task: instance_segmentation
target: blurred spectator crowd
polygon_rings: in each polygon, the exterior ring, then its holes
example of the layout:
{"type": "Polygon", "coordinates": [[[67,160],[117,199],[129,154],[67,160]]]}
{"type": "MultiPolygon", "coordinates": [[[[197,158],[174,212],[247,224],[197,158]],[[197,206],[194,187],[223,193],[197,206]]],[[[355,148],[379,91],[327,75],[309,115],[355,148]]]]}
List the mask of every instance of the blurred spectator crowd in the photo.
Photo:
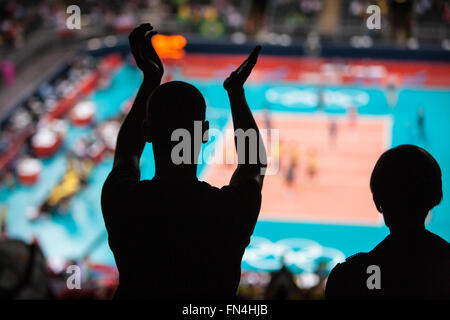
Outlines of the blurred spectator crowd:
{"type": "Polygon", "coordinates": [[[366,10],[369,5],[375,4],[380,7],[383,18],[382,34],[389,34],[389,41],[395,41],[399,38],[409,38],[416,33],[429,33],[430,37],[446,37],[450,21],[450,0],[253,0],[249,1],[229,0],[134,0],[130,1],[56,0],[33,1],[29,0],[0,0],[0,48],[20,48],[30,34],[41,28],[48,28],[56,31],[62,36],[70,36],[74,31],[66,29],[66,20],[69,15],[66,11],[69,5],[79,5],[82,16],[82,28],[93,28],[100,29],[104,32],[127,32],[140,21],[151,21],[162,31],[180,32],[191,35],[209,38],[218,38],[232,36],[238,41],[246,37],[258,36],[262,39],[271,40],[270,34],[275,33],[285,34],[293,38],[303,36],[311,32],[321,30],[321,24],[329,24],[329,29],[333,31],[331,35],[339,39],[360,34],[366,24],[362,21],[368,17],[366,10]]]}
{"type": "MultiPolygon", "coordinates": [[[[86,56],[76,60],[69,61],[67,67],[59,76],[47,83],[43,83],[33,95],[21,103],[11,114],[0,121],[0,184],[4,183],[11,188],[14,184],[13,173],[15,170],[15,161],[6,161],[5,159],[15,146],[25,144],[29,148],[29,138],[37,129],[41,123],[44,115],[52,110],[57,105],[59,100],[66,96],[88,73],[94,69],[96,62],[92,57],[86,56]]],[[[23,147],[13,159],[19,158],[29,151],[23,147]]]]}
{"type": "MultiPolygon", "coordinates": [[[[8,237],[4,229],[0,234],[0,299],[43,299],[76,300],[111,299],[118,285],[118,273],[116,268],[91,261],[88,256],[74,260],[50,260],[46,258],[36,238],[28,242],[8,237]],[[74,276],[79,276],[78,280],[74,276]]],[[[280,269],[270,273],[264,272],[247,271],[242,273],[237,298],[245,300],[320,300],[324,299],[325,288],[328,275],[326,264],[319,264],[314,272],[310,274],[293,274],[285,265],[280,269]]]]}

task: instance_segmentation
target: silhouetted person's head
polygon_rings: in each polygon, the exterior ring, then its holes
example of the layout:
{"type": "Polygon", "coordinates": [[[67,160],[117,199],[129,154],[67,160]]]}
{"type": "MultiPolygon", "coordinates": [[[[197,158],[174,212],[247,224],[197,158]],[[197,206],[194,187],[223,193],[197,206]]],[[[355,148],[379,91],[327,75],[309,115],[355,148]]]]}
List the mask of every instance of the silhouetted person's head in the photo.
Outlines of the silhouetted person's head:
{"type": "Polygon", "coordinates": [[[442,189],[441,170],[437,162],[428,152],[421,148],[413,145],[401,145],[383,153],[377,162],[371,175],[370,185],[374,200],[377,210],[383,214],[386,225],[392,230],[399,230],[417,227],[423,227],[425,219],[429,211],[434,207],[439,204],[442,199],[442,189]]]}
{"type": "Polygon", "coordinates": [[[192,85],[181,81],[172,81],[163,84],[156,88],[148,100],[147,111],[147,118],[144,122],[144,132],[146,141],[152,143],[155,155],[155,159],[164,153],[165,161],[170,155],[173,147],[178,144],[181,139],[177,134],[173,135],[174,131],[180,132],[180,129],[190,133],[190,143],[192,147],[191,156],[192,160],[197,159],[201,144],[208,140],[207,130],[209,129],[209,124],[205,119],[206,105],[203,97],[199,90],[192,85]],[[200,132],[194,132],[195,121],[197,124],[197,128],[201,128],[200,132]]]}

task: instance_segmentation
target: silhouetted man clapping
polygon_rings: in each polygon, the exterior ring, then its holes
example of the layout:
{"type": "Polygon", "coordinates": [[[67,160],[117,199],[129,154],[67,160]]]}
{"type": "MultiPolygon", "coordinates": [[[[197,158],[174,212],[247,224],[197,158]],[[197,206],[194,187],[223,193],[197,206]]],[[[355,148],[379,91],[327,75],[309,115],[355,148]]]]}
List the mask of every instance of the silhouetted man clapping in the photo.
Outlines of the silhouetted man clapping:
{"type": "Polygon", "coordinates": [[[246,101],[243,86],[257,60],[260,47],[255,48],[249,57],[224,83],[230,99],[234,128],[246,131],[250,129],[256,134],[256,144],[244,143],[244,148],[237,148],[239,164],[228,185],[219,189],[197,179],[197,160],[202,144],[208,140],[208,123],[205,119],[205,101],[201,93],[193,86],[185,82],[173,81],[160,85],[164,70],[161,62],[151,44],[151,37],[156,33],[148,23],[135,29],[129,36],[131,49],[137,64],[144,74],[144,79],[133,105],[120,130],[118,137],[113,168],[104,184],[102,192],[102,210],[109,237],[109,245],[113,252],[120,275],[120,283],[115,298],[231,298],[235,296],[240,279],[241,261],[245,248],[249,243],[260,209],[263,174],[266,161],[265,150],[257,127],[246,101]],[[155,175],[152,180],[140,180],[139,160],[146,142],[152,143],[155,161],[155,175]],[[172,136],[176,130],[190,134],[191,142],[188,149],[173,149],[180,143],[172,136]],[[255,163],[246,160],[252,151],[259,155],[255,163]],[[195,135],[196,124],[201,126],[201,135],[195,135]]]}

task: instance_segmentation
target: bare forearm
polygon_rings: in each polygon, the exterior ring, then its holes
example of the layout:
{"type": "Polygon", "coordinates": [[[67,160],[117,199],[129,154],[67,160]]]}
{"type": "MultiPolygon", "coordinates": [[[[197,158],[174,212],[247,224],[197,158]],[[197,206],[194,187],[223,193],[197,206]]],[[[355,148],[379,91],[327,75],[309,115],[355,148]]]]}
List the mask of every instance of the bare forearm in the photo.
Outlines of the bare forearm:
{"type": "Polygon", "coordinates": [[[230,101],[234,130],[241,129],[245,131],[249,129],[253,129],[258,130],[258,128],[253,116],[248,105],[245,97],[245,93],[243,88],[235,89],[228,91],[228,95],[230,101]]]}
{"type": "Polygon", "coordinates": [[[245,164],[255,166],[259,168],[265,166],[267,162],[266,159],[266,152],[262,138],[255,120],[248,105],[245,97],[245,93],[243,88],[228,90],[228,94],[230,101],[233,123],[235,132],[240,129],[243,133],[248,131],[249,135],[256,134],[256,140],[253,141],[257,144],[255,145],[251,145],[252,139],[249,137],[249,143],[245,143],[245,149],[239,148],[237,139],[242,138],[242,137],[237,136],[235,140],[238,154],[238,160],[240,164],[245,164]],[[251,159],[250,153],[254,153],[257,159],[256,163],[250,163],[247,159],[251,159]]]}

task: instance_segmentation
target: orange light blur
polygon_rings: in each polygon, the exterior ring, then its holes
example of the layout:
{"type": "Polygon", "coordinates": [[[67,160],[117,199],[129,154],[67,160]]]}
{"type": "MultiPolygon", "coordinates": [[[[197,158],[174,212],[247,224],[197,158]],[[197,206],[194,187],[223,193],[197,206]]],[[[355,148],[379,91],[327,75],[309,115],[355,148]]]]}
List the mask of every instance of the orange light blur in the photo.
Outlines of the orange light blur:
{"type": "Polygon", "coordinates": [[[160,58],[164,58],[179,59],[183,58],[185,54],[184,48],[187,42],[185,38],[181,35],[170,35],[172,36],[158,34],[152,37],[152,43],[155,50],[160,58]]]}

